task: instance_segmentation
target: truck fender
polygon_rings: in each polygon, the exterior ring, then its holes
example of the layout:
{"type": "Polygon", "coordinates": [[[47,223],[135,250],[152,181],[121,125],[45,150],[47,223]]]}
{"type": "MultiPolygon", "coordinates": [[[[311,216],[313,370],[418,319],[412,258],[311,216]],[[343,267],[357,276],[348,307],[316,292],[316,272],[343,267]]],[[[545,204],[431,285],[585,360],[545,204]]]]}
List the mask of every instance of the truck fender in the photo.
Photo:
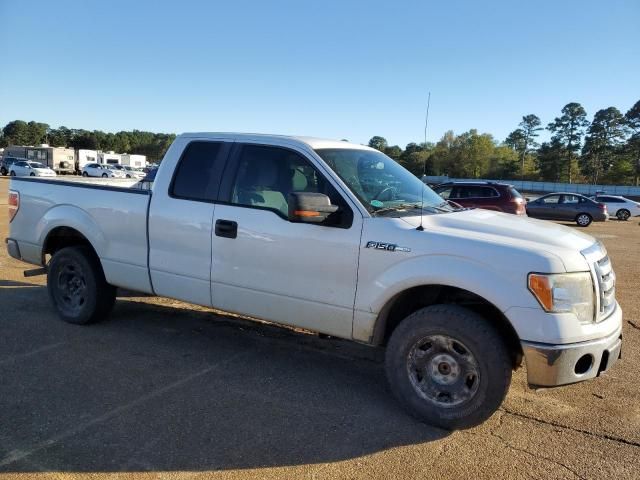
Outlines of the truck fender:
{"type": "MultiPolygon", "coordinates": [[[[401,293],[411,288],[432,285],[451,286],[473,293],[490,303],[503,313],[512,306],[517,305],[523,307],[538,308],[533,295],[527,295],[526,279],[511,277],[508,272],[498,270],[495,266],[479,259],[448,255],[425,255],[419,257],[415,257],[396,263],[376,277],[365,281],[370,287],[366,289],[358,288],[354,316],[353,337],[358,340],[369,341],[384,308],[401,293]]],[[[510,321],[517,333],[519,328],[510,321]]]]}
{"type": "Polygon", "coordinates": [[[42,255],[44,261],[44,246],[47,238],[51,231],[58,227],[65,227],[74,229],[84,236],[89,242],[97,254],[100,259],[107,245],[107,240],[104,234],[100,229],[98,225],[90,215],[78,207],[66,204],[61,205],[57,205],[47,211],[40,219],[37,224],[35,229],[38,242],[42,249],[42,255]]]}

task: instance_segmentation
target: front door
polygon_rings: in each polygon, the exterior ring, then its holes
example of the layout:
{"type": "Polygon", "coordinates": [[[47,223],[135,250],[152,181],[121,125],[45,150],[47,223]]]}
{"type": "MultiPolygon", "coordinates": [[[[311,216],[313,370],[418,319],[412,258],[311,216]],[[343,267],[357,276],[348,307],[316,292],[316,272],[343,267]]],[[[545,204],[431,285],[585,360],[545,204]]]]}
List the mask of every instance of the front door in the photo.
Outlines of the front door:
{"type": "Polygon", "coordinates": [[[225,179],[230,181],[221,188],[221,203],[217,204],[214,216],[212,253],[211,292],[213,306],[220,309],[351,339],[359,249],[362,225],[362,216],[301,152],[275,146],[246,144],[238,147],[225,172],[225,179]],[[288,194],[297,191],[327,193],[332,203],[340,206],[339,222],[330,224],[291,223],[288,219],[288,194]]]}

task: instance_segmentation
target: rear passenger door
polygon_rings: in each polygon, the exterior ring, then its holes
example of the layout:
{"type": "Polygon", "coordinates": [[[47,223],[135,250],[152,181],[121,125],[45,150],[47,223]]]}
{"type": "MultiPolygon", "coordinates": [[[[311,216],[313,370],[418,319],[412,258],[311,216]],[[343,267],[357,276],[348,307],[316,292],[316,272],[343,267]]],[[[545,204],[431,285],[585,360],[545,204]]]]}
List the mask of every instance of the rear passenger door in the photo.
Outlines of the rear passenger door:
{"type": "Polygon", "coordinates": [[[561,196],[556,210],[558,219],[563,220],[569,220],[573,221],[576,217],[580,210],[581,204],[581,197],[575,195],[567,194],[561,196]]]}
{"type": "Polygon", "coordinates": [[[211,306],[211,268],[212,226],[216,196],[231,143],[219,141],[184,139],[184,149],[170,180],[164,175],[158,176],[151,201],[149,217],[149,269],[154,290],[156,294],[170,297],[201,305],[211,306]]]}
{"type": "Polygon", "coordinates": [[[237,146],[227,169],[214,217],[214,232],[212,248],[212,305],[220,309],[351,339],[359,250],[362,226],[362,215],[303,152],[282,146],[245,144],[237,146]],[[297,191],[324,193],[330,197],[331,203],[340,207],[339,224],[324,224],[293,223],[288,220],[288,194],[297,191]]]}

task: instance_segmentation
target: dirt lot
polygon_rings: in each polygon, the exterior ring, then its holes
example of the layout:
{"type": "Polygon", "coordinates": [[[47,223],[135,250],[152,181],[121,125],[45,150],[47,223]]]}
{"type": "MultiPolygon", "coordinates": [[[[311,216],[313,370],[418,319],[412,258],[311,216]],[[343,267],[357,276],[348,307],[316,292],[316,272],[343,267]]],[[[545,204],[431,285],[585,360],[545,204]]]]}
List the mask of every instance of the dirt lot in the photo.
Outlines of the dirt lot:
{"type": "MultiPolygon", "coordinates": [[[[49,305],[43,277],[23,278],[24,265],[7,257],[3,243],[0,253],[0,473],[0,478],[209,478],[481,478],[640,479],[640,227],[637,219],[624,223],[614,221],[590,226],[587,231],[605,241],[618,276],[618,299],[625,313],[623,359],[611,372],[593,381],[553,390],[527,390],[524,370],[516,372],[506,403],[488,422],[472,430],[449,433],[421,424],[402,412],[387,391],[378,350],[233,319],[174,301],[157,298],[120,297],[110,321],[90,327],[77,327],[58,321],[49,305]]],[[[0,210],[6,205],[7,179],[0,177],[0,210]]],[[[0,224],[0,239],[8,235],[5,215],[0,224]]]]}

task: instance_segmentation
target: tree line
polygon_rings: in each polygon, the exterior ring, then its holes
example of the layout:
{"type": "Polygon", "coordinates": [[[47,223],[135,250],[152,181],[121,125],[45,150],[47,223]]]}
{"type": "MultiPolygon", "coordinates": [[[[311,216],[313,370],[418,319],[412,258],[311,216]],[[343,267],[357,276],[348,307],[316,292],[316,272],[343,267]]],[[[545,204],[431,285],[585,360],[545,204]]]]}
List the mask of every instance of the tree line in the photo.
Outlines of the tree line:
{"type": "MultiPolygon", "coordinates": [[[[543,128],[541,119],[535,114],[525,115],[517,127],[502,141],[497,141],[490,133],[480,133],[475,128],[458,135],[448,130],[437,143],[408,143],[404,149],[396,145],[390,146],[384,137],[375,136],[367,143],[397,161],[416,175],[448,175],[453,178],[523,179],[571,183],[616,184],[640,185],[640,100],[623,115],[615,106],[597,111],[590,122],[587,118],[587,111],[578,103],[569,103],[562,108],[559,115],[545,127],[550,132],[550,140],[541,144],[537,140],[543,128]]],[[[97,130],[70,129],[63,126],[55,129],[44,123],[15,120],[5,125],[0,135],[0,147],[11,145],[35,145],[46,143],[52,146],[64,146],[79,149],[88,149],[147,155],[149,162],[160,162],[176,134],[146,132],[137,130],[108,133],[97,130]]]]}
{"type": "Polygon", "coordinates": [[[587,118],[587,111],[578,103],[572,102],[564,106],[557,117],[543,128],[541,119],[535,114],[525,115],[517,127],[501,143],[488,133],[479,133],[474,129],[458,135],[448,130],[437,143],[409,143],[404,150],[396,145],[390,146],[384,137],[375,136],[370,139],[369,146],[378,149],[397,161],[417,175],[448,175],[453,178],[475,178],[520,179],[574,183],[611,184],[640,184],[640,100],[623,115],[615,106],[598,110],[590,122],[587,118]],[[544,128],[550,132],[550,140],[541,144],[537,140],[540,133],[544,128]]]}
{"type": "Polygon", "coordinates": [[[54,147],[67,147],[77,149],[84,149],[108,151],[114,151],[120,153],[139,154],[146,155],[149,162],[159,162],[168,148],[175,138],[176,134],[156,133],[137,130],[110,133],[97,130],[72,129],[62,126],[58,128],[51,128],[48,124],[32,121],[15,120],[6,124],[3,128],[0,135],[0,147],[12,145],[34,145],[47,144],[54,147]]]}

